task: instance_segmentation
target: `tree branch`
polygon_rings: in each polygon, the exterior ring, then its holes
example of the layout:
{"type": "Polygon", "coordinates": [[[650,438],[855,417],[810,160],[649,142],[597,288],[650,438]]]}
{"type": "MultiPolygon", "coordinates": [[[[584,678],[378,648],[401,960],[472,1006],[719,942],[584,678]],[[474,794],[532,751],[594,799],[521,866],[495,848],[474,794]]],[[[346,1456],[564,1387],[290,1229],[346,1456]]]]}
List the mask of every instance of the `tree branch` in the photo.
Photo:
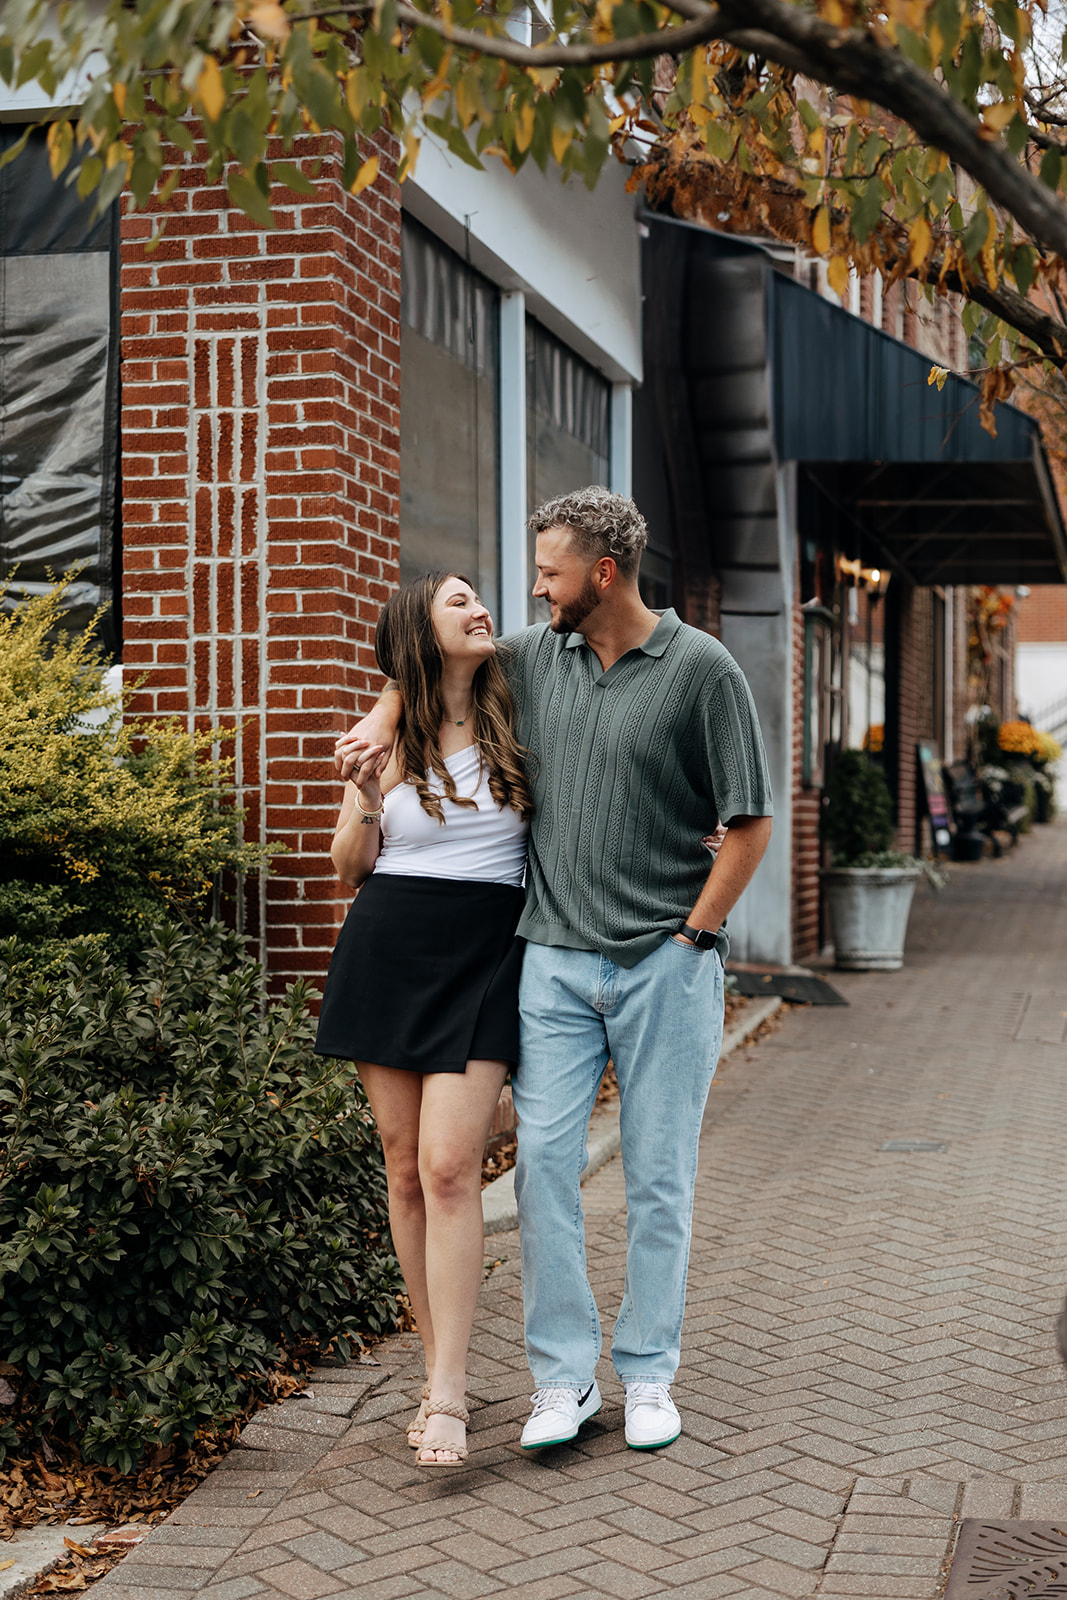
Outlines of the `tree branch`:
{"type": "MultiPolygon", "coordinates": [[[[735,165],[717,162],[699,145],[682,148],[661,142],[650,154],[648,162],[640,169],[649,205],[688,219],[701,218],[714,228],[723,228],[723,212],[728,213],[727,230],[750,238],[754,235],[772,236],[804,251],[811,251],[811,211],[800,187],[780,177],[744,175],[735,165]]],[[[884,215],[877,225],[881,273],[891,282],[902,278],[937,283],[992,312],[1016,330],[1059,367],[1067,366],[1067,321],[1058,319],[1001,280],[995,289],[969,275],[965,281],[956,270],[943,271],[943,256],[932,256],[920,267],[908,267],[910,241],[907,228],[884,215]]]]}
{"type": "MultiPolygon", "coordinates": [[[[691,19],[680,27],[670,27],[625,39],[596,44],[554,44],[532,47],[513,39],[455,26],[433,13],[423,11],[404,0],[398,0],[397,18],[405,27],[427,29],[448,42],[475,53],[533,69],[606,64],[684,54],[689,49],[719,37],[725,25],[716,10],[695,0],[681,0],[670,9],[691,19]]],[[[348,0],[343,4],[309,11],[290,17],[290,21],[325,20],[333,16],[364,15],[373,9],[372,0],[348,0]]]]}
{"type": "Polygon", "coordinates": [[[718,0],[718,11],[728,24],[719,35],[739,48],[757,48],[749,43],[754,23],[761,42],[758,50],[766,57],[847,94],[874,101],[909,124],[923,141],[943,151],[985,189],[988,196],[1058,255],[1067,259],[1067,205],[1016,158],[999,139],[983,138],[979,120],[931,76],[919,70],[898,51],[880,47],[870,35],[833,26],[785,0],[718,0]]]}
{"type": "MultiPolygon", "coordinates": [[[[996,315],[1031,341],[1043,355],[1062,369],[1067,361],[1067,326],[1045,312],[1002,280],[995,289],[990,289],[987,284],[969,279],[964,283],[954,270],[944,273],[943,284],[949,289],[960,294],[996,315]]],[[[939,263],[930,262],[930,275],[933,279],[939,272],[939,263]]]]}

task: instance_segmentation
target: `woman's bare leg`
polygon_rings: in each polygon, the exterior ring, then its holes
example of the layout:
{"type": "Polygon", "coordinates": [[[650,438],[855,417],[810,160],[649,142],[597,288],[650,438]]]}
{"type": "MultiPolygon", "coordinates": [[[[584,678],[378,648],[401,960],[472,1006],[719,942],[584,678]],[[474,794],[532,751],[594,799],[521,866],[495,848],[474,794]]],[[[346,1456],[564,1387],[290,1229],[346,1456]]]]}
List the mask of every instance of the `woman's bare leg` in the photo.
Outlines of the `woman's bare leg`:
{"type": "MultiPolygon", "coordinates": [[[[475,1308],[484,1265],[483,1225],[481,1203],[481,1166],[485,1143],[508,1068],[502,1061],[470,1060],[464,1074],[427,1074],[423,1080],[418,1157],[419,1172],[424,1199],[425,1283],[433,1330],[432,1398],[440,1401],[461,1402],[466,1388],[466,1362],[475,1308]]],[[[420,1451],[420,1459],[452,1461],[457,1455],[449,1446],[465,1444],[464,1425],[457,1419],[432,1412],[426,1435],[442,1442],[441,1448],[420,1451]]]]}
{"type": "Polygon", "coordinates": [[[389,1218],[393,1243],[402,1272],[425,1355],[427,1378],[432,1381],[434,1366],[434,1332],[426,1284],[426,1209],[419,1172],[419,1133],[424,1080],[422,1074],[360,1062],[357,1069],[382,1139],[388,1184],[389,1218]]]}

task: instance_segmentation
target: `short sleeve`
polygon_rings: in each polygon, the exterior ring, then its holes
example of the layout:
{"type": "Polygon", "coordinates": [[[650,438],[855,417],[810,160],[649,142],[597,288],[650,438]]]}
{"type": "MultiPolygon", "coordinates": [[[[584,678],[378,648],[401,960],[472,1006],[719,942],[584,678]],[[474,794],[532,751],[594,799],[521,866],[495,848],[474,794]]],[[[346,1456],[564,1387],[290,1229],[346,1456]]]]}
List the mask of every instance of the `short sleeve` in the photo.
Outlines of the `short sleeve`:
{"type": "Polygon", "coordinates": [[[720,821],[726,824],[739,816],[772,816],[773,804],[767,760],[754,702],[745,676],[733,660],[729,658],[709,682],[705,695],[703,727],[706,755],[716,809],[720,821]]]}
{"type": "Polygon", "coordinates": [[[532,673],[537,647],[545,632],[543,625],[533,625],[504,636],[497,640],[498,656],[518,711],[521,710],[532,673]]]}

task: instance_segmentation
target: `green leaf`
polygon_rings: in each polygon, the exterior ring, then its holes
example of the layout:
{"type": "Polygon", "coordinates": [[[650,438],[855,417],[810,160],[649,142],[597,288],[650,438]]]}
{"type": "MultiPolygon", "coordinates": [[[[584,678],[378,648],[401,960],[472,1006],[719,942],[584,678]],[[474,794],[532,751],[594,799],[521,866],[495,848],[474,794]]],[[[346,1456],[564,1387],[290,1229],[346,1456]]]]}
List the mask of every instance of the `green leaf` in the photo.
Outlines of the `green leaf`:
{"type": "Polygon", "coordinates": [[[962,233],[964,226],[964,214],[959,200],[953,202],[948,211],[948,218],[950,226],[956,234],[962,233]]]}
{"type": "Polygon", "coordinates": [[[275,224],[269,201],[255,182],[242,173],[230,175],[227,179],[227,191],[232,204],[262,226],[266,228],[273,228],[275,224]]]}
{"type": "Polygon", "coordinates": [[[87,198],[100,182],[104,172],[103,163],[96,156],[88,156],[82,159],[76,186],[79,197],[83,199],[87,198]]]}
{"type": "Polygon", "coordinates": [[[456,123],[449,123],[445,131],[445,138],[449,149],[461,160],[467,165],[479,171],[484,170],[482,164],[472,149],[463,130],[456,123]]]}
{"type": "Polygon", "coordinates": [[[979,29],[973,26],[964,37],[960,53],[960,63],[955,78],[954,93],[968,108],[973,108],[982,73],[982,49],[979,29]]]}
{"type": "Polygon", "coordinates": [[[1059,151],[1054,148],[1050,148],[1045,151],[1040,164],[1039,173],[1040,180],[1050,188],[1056,190],[1059,184],[1062,164],[1062,158],[1059,151]]]}
{"type": "Polygon", "coordinates": [[[1021,155],[1029,140],[1029,131],[1025,120],[1017,114],[1008,127],[1005,134],[1005,142],[1010,152],[1016,156],[1021,155]]]}
{"type": "Polygon", "coordinates": [[[14,86],[18,88],[38,78],[45,69],[52,51],[52,41],[46,38],[39,40],[22,55],[19,63],[14,86]]]}
{"type": "Polygon", "coordinates": [[[802,121],[809,132],[814,132],[821,124],[822,120],[817,110],[805,99],[799,99],[797,103],[797,109],[802,121]]]}
{"type": "Polygon", "coordinates": [[[989,232],[989,217],[984,207],[972,216],[962,235],[962,244],[969,259],[974,262],[985,243],[989,232]]]}
{"type": "Polygon", "coordinates": [[[283,184],[295,192],[312,197],[318,196],[317,185],[294,163],[282,161],[271,164],[273,182],[283,184]]]}
{"type": "Polygon", "coordinates": [[[851,223],[853,234],[859,243],[865,243],[880,217],[887,195],[886,187],[882,179],[876,177],[868,182],[853,205],[851,213],[851,223]]]}
{"type": "Polygon", "coordinates": [[[955,188],[955,176],[950,166],[934,175],[929,184],[929,201],[935,215],[939,214],[944,211],[955,188]]]}
{"type": "Polygon", "coordinates": [[[253,167],[262,157],[265,144],[264,138],[244,108],[239,105],[233,111],[228,119],[227,132],[230,146],[241,165],[247,170],[253,167]]]}
{"type": "Polygon", "coordinates": [[[736,141],[732,129],[716,119],[710,119],[706,124],[704,130],[704,140],[709,152],[716,160],[725,163],[733,158],[736,141]]]}
{"type": "Polygon", "coordinates": [[[1036,250],[1026,245],[1018,245],[1012,256],[1012,271],[1020,294],[1027,297],[1033,284],[1035,268],[1036,250]]]}
{"type": "Polygon", "coordinates": [[[982,308],[975,302],[969,301],[964,305],[961,315],[961,323],[965,333],[970,337],[974,335],[983,316],[982,308]]]}
{"type": "Polygon", "coordinates": [[[28,125],[18,140],[5,151],[0,157],[0,169],[14,161],[25,148],[33,129],[32,125],[28,125]]]}
{"type": "Polygon", "coordinates": [[[127,182],[128,171],[125,161],[121,161],[105,172],[98,187],[96,209],[98,213],[102,213],[119,198],[127,182]]]}

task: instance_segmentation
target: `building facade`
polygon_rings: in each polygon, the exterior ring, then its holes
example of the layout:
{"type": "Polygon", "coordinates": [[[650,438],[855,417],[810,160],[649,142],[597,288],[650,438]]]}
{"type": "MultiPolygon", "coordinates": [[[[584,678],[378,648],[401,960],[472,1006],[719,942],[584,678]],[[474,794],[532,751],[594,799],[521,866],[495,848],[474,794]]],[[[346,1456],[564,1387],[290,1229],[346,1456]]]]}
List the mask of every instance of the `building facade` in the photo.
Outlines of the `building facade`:
{"type": "MultiPolygon", "coordinates": [[[[324,159],[316,198],[276,191],[274,231],[259,229],[203,181],[203,154],[171,153],[182,174],[158,245],[151,211],[95,225],[51,184],[41,150],[0,173],[0,240],[19,267],[2,278],[0,333],[21,354],[27,387],[54,373],[52,412],[67,419],[5,466],[0,562],[32,583],[80,558],[79,621],[98,602],[135,711],[236,728],[237,788],[251,834],[287,845],[270,878],[245,890],[236,910],[278,982],[321,978],[348,901],[327,856],[340,793],[330,764],[333,742],[377,692],[372,640],[376,611],[400,578],[433,565],[462,570],[477,584],[505,632],[537,619],[526,517],[535,502],[595,480],[636,496],[650,523],[645,598],[722,637],[751,680],[771,761],[778,819],[769,853],[731,921],[736,958],[778,964],[807,958],[821,946],[818,821],[823,787],[837,750],[866,747],[890,779],[902,848],[925,843],[915,751],[922,739],[948,759],[966,754],[971,588],[1060,583],[1067,561],[1060,515],[1034,423],[1003,407],[996,442],[978,428],[972,387],[952,377],[942,393],[925,383],[931,361],[964,369],[967,355],[952,308],[857,279],[847,309],[828,296],[819,263],[643,209],[613,165],[593,192],[532,169],[474,171],[428,140],[413,178],[398,189],[391,143],[380,139],[381,180],[355,198],[344,191],[329,142],[309,139],[297,157],[324,159]],[[80,390],[62,395],[74,349],[93,348],[80,390]],[[39,313],[45,283],[55,284],[44,334],[39,313]],[[30,514],[50,494],[54,518],[30,514]],[[81,509],[63,511],[75,481],[81,509]]],[[[28,110],[18,104],[0,134],[13,139],[28,110]]],[[[14,416],[20,398],[8,380],[0,401],[14,416]]],[[[1002,675],[996,689],[1009,711],[1014,684],[1002,675]]]]}

